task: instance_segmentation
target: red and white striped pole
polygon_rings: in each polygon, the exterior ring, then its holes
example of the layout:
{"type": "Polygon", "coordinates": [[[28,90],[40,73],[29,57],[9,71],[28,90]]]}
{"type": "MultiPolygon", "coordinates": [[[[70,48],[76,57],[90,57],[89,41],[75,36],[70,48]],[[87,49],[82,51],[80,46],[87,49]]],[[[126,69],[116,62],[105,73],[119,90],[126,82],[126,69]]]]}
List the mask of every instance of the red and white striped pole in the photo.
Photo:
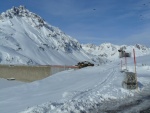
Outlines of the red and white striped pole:
{"type": "Polygon", "coordinates": [[[124,53],[125,55],[125,61],[126,71],[127,69],[127,63],[126,52],[124,53]]]}
{"type": "Polygon", "coordinates": [[[136,74],[136,61],[135,50],[133,48],[134,59],[135,71],[136,74]]]}
{"type": "Polygon", "coordinates": [[[138,84],[137,79],[136,66],[136,61],[135,50],[133,48],[134,59],[135,71],[136,83],[137,89],[138,91],[138,84]]]}

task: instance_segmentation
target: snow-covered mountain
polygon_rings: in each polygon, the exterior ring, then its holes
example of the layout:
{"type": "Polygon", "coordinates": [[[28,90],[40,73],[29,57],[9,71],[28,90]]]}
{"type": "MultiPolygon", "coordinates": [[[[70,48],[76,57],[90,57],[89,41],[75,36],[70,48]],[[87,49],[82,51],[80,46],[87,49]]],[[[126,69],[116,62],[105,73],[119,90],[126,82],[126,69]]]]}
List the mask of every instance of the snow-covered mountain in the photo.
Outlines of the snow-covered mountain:
{"type": "Polygon", "coordinates": [[[98,56],[112,60],[117,59],[119,56],[119,52],[117,51],[121,48],[124,48],[122,49],[129,53],[131,53],[131,56],[133,56],[133,49],[135,49],[136,55],[137,56],[143,56],[149,54],[150,54],[150,48],[147,47],[139,44],[137,44],[133,46],[121,45],[121,46],[110,44],[112,43],[104,43],[102,44],[98,46],[97,46],[93,44],[82,44],[82,48],[88,53],[90,53],[94,55],[98,56]]]}
{"type": "Polygon", "coordinates": [[[51,64],[74,65],[78,63],[76,62],[82,61],[89,60],[101,63],[107,59],[113,60],[118,58],[118,50],[121,46],[122,47],[127,51],[132,52],[132,49],[135,48],[137,56],[141,56],[143,55],[150,54],[150,48],[148,48],[144,46],[138,44],[134,46],[127,46],[125,45],[119,46],[108,43],[100,44],[102,45],[98,46],[91,44],[82,45],[75,39],[67,35],[58,28],[53,26],[52,26],[46,22],[39,16],[34,13],[33,13],[28,10],[23,6],[18,6],[20,7],[14,7],[7,11],[2,13],[0,16],[0,64],[18,64],[33,65],[37,64],[44,65],[51,64]]]}
{"type": "Polygon", "coordinates": [[[42,65],[47,64],[61,64],[70,65],[75,64],[79,61],[81,61],[89,59],[89,57],[82,48],[79,42],[75,39],[67,35],[58,28],[55,27],[50,25],[44,21],[41,17],[33,13],[28,10],[23,6],[18,6],[20,7],[14,7],[7,11],[2,13],[0,16],[0,64],[29,64],[27,65],[40,64],[42,65]]]}

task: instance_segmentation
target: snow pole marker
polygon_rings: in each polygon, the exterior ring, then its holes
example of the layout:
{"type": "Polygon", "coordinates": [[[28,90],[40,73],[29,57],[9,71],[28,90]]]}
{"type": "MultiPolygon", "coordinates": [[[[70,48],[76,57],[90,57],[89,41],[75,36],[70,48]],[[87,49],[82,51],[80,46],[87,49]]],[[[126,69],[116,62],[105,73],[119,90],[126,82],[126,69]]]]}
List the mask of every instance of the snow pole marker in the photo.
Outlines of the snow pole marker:
{"type": "Polygon", "coordinates": [[[121,72],[122,70],[122,59],[121,61],[121,72]]]}
{"type": "Polygon", "coordinates": [[[125,54],[125,61],[126,71],[127,69],[127,59],[125,54]]]}
{"type": "Polygon", "coordinates": [[[124,52],[125,61],[126,71],[127,69],[127,63],[126,52],[124,52]]]}
{"type": "Polygon", "coordinates": [[[137,87],[137,91],[139,91],[138,88],[137,76],[136,67],[136,61],[135,50],[133,48],[134,60],[135,72],[136,81],[137,87]]]}
{"type": "Polygon", "coordinates": [[[133,48],[134,60],[135,72],[136,74],[136,61],[135,54],[135,50],[133,48]]]}

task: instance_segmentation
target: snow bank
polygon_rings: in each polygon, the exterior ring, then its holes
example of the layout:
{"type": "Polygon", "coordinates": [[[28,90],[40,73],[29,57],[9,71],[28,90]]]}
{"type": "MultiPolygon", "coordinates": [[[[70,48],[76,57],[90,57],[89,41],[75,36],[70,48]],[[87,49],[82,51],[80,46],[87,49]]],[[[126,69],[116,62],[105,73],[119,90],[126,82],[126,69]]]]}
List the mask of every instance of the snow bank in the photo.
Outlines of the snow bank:
{"type": "MultiPolygon", "coordinates": [[[[120,99],[124,99],[127,97],[134,96],[137,92],[137,90],[129,90],[122,88],[122,84],[123,78],[124,73],[120,73],[120,66],[118,65],[120,61],[116,61],[109,64],[101,65],[102,66],[89,67],[78,70],[71,70],[58,73],[45,79],[28,84],[24,84],[19,86],[11,87],[0,90],[0,108],[3,113],[10,113],[8,112],[14,113],[18,112],[25,113],[31,113],[35,112],[42,113],[54,112],[55,113],[60,112],[64,113],[71,112],[91,112],[98,109],[100,106],[106,102],[113,101],[120,99]]],[[[138,92],[141,93],[150,82],[150,77],[149,73],[150,71],[144,66],[140,62],[144,61],[146,58],[150,58],[150,56],[138,58],[138,64],[137,68],[138,72],[138,81],[139,85],[138,92]]],[[[134,70],[132,59],[129,59],[128,68],[134,70]]],[[[150,61],[147,61],[147,66],[150,66],[148,63],[150,61]]]]}

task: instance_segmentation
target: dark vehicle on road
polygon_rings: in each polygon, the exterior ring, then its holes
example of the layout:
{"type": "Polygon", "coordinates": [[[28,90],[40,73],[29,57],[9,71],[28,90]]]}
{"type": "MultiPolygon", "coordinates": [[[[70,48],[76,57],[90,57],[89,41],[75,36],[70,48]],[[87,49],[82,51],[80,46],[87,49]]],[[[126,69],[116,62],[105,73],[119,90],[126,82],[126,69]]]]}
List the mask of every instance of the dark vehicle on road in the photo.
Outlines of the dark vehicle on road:
{"type": "Polygon", "coordinates": [[[93,66],[95,65],[87,61],[82,61],[84,62],[79,62],[76,66],[80,67],[78,68],[83,68],[89,66],[93,66]]]}

